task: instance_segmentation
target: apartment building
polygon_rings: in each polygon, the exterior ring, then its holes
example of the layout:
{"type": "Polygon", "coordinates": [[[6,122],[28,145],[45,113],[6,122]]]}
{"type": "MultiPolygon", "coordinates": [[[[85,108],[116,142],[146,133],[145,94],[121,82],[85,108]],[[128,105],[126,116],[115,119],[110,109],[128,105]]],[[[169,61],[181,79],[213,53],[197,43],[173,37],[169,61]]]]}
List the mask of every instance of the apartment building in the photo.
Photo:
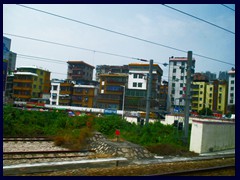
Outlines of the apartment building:
{"type": "Polygon", "coordinates": [[[71,106],[72,100],[72,95],[74,84],[71,80],[64,80],[64,82],[60,83],[59,101],[59,105],[67,106],[71,106]]]}
{"type": "Polygon", "coordinates": [[[13,96],[14,100],[27,101],[28,101],[32,98],[41,98],[43,94],[49,94],[50,92],[50,72],[39,67],[33,66],[25,66],[17,68],[17,72],[14,73],[13,86],[13,96]]]}
{"type": "MultiPolygon", "coordinates": [[[[185,102],[186,87],[187,75],[187,57],[170,57],[169,59],[169,63],[168,82],[168,94],[167,107],[167,111],[172,112],[174,111],[174,108],[178,107],[182,111],[184,110],[185,102]]],[[[192,66],[191,68],[192,72],[192,76],[194,73],[195,64],[195,60],[193,57],[192,62],[192,66]]]]}
{"type": "Polygon", "coordinates": [[[98,108],[107,109],[111,109],[120,110],[122,109],[123,101],[124,90],[127,89],[128,75],[129,74],[121,73],[110,73],[106,74],[100,74],[99,76],[100,80],[99,93],[97,97],[97,106],[98,108]]]}
{"type": "Polygon", "coordinates": [[[100,80],[99,76],[100,74],[113,73],[127,73],[129,72],[129,68],[128,65],[119,66],[109,65],[97,65],[96,68],[96,81],[99,81],[100,80]]]}
{"type": "Polygon", "coordinates": [[[92,66],[88,64],[83,61],[68,61],[67,79],[74,81],[78,84],[78,81],[82,80],[91,81],[92,81],[93,77],[93,72],[94,66],[92,66]]]}
{"type": "Polygon", "coordinates": [[[95,98],[97,94],[97,90],[98,90],[96,86],[90,85],[74,85],[73,88],[72,98],[72,102],[71,104],[72,106],[87,107],[96,107],[96,98],[95,98]]]}
{"type": "Polygon", "coordinates": [[[228,84],[228,104],[227,102],[228,108],[227,107],[228,111],[228,112],[233,113],[235,113],[235,69],[233,68],[229,71],[228,72],[229,77],[228,84]]]}
{"type": "MultiPolygon", "coordinates": [[[[147,89],[149,73],[149,64],[139,63],[131,63],[127,66],[129,66],[128,81],[128,87],[126,90],[126,99],[125,108],[128,110],[146,111],[146,103],[147,89]]],[[[152,77],[152,84],[151,95],[150,108],[152,111],[155,110],[159,110],[160,104],[159,105],[160,99],[160,94],[161,80],[163,72],[161,68],[160,68],[158,64],[153,64],[152,77]]]]}

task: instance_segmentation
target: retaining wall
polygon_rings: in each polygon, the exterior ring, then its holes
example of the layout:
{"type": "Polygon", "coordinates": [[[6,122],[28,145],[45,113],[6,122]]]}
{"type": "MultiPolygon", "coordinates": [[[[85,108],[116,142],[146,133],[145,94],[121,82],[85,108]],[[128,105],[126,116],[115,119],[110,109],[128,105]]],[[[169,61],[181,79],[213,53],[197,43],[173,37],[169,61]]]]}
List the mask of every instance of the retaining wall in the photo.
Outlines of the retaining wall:
{"type": "Polygon", "coordinates": [[[154,155],[141,146],[125,141],[114,142],[110,141],[104,137],[101,133],[97,132],[96,132],[92,138],[90,140],[90,148],[94,150],[98,153],[101,153],[106,154],[104,153],[111,154],[117,157],[124,157],[130,159],[137,159],[152,158],[154,155]]]}

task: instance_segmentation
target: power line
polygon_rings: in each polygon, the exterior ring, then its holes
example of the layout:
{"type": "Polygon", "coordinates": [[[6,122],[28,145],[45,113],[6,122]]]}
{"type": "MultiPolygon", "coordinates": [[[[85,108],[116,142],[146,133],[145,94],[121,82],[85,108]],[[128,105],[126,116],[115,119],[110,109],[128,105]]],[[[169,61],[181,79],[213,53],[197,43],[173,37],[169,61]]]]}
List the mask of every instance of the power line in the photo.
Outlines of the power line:
{"type": "Polygon", "coordinates": [[[112,53],[105,52],[101,51],[93,50],[85,48],[69,45],[55,42],[44,40],[34,38],[23,36],[6,33],[3,33],[3,34],[16,37],[30,40],[37,41],[45,43],[58,45],[61,46],[73,48],[83,50],[92,52],[97,53],[105,54],[119,57],[131,59],[135,59],[137,60],[140,58],[137,58],[126,56],[116,54],[112,53]]]}
{"type": "Polygon", "coordinates": [[[194,18],[206,23],[216,27],[223,30],[233,34],[236,34],[234,32],[229,30],[217,25],[203,19],[202,19],[190,14],[180,10],[172,7],[165,4],[161,4],[164,6],[179,12],[194,18]]]}
{"type": "MultiPolygon", "coordinates": [[[[148,60],[132,57],[121,55],[116,54],[112,53],[105,52],[101,51],[93,50],[85,48],[78,47],[76,46],[68,45],[60,43],[44,40],[34,38],[23,36],[6,33],[3,33],[3,34],[16,37],[30,40],[42,42],[46,43],[53,44],[61,46],[73,48],[78,49],[89,51],[96,53],[99,53],[109,55],[125,58],[138,60],[143,61],[148,61],[148,60]]],[[[223,61],[209,57],[202,55],[194,53],[195,56],[197,56],[214,61],[220,62],[225,64],[229,64],[230,65],[235,66],[234,64],[223,61]]],[[[165,66],[168,64],[166,63],[157,63],[159,64],[163,64],[165,66]]]]}
{"type": "Polygon", "coordinates": [[[233,11],[235,11],[235,10],[226,5],[222,4],[221,5],[233,11]]]}
{"type": "MultiPolygon", "coordinates": [[[[23,5],[17,4],[19,6],[33,10],[43,13],[47,14],[61,18],[75,22],[82,24],[99,29],[103,30],[120,35],[131,38],[141,41],[156,45],[170,49],[175,50],[181,52],[187,53],[188,51],[183,50],[173,47],[169,46],[154,42],[140,38],[133,36],[122,33],[105,28],[94,25],[80,21],[69,18],[68,18],[64,16],[59,15],[48,12],[34,8],[23,5]]],[[[194,53],[195,56],[199,56],[205,58],[213,60],[216,60],[216,59],[201,55],[196,54],[194,53]]],[[[108,53],[98,51],[100,52],[99,53],[107,54],[108,53]]],[[[116,55],[111,53],[108,55],[116,55]]],[[[225,62],[223,61],[217,60],[219,62],[225,62]]],[[[167,5],[163,4],[164,6],[168,7],[167,5]]],[[[197,19],[201,20],[200,18],[197,19]]],[[[205,21],[208,23],[210,22],[205,21]]],[[[229,31],[232,33],[234,32],[229,31]]],[[[59,43],[56,44],[60,45],[59,43]]],[[[90,49],[85,49],[88,50],[90,49]]],[[[134,59],[136,58],[131,58],[134,59]]],[[[170,6],[169,8],[171,8],[170,6]]],[[[196,16],[195,18],[197,18],[196,16]]],[[[74,48],[76,48],[75,46],[74,48]]],[[[92,51],[91,49],[90,51],[92,51]]],[[[118,54],[117,56],[119,56],[118,54]]],[[[137,60],[139,60],[138,58],[137,60]]]]}
{"type": "Polygon", "coordinates": [[[19,6],[40,12],[54,16],[68,20],[82,24],[92,27],[106,31],[120,35],[131,38],[145,42],[153,44],[167,48],[182,52],[186,53],[188,51],[186,51],[172,47],[158,43],[147,40],[133,36],[122,33],[115,31],[109,29],[94,25],[80,21],[65,17],[66,16],[63,16],[55,14],[45,11],[30,7],[24,5],[16,4],[19,6]]]}

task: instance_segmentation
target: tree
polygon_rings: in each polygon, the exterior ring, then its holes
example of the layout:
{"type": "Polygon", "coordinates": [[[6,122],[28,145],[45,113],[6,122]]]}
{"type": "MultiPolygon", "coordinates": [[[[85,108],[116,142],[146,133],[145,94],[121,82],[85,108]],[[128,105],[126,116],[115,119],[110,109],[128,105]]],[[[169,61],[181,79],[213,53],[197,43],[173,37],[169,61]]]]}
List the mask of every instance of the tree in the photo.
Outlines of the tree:
{"type": "Polygon", "coordinates": [[[198,112],[200,116],[201,115],[213,115],[213,113],[211,109],[209,108],[204,108],[202,109],[198,112]]]}

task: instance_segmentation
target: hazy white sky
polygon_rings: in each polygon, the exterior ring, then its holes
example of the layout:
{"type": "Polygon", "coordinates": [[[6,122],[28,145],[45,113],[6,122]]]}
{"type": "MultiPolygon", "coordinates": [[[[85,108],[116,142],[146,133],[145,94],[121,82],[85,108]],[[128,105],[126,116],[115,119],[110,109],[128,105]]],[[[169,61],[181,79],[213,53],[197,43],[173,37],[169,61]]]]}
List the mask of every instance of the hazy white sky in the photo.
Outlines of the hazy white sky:
{"type": "MultiPolygon", "coordinates": [[[[235,35],[226,31],[193,18],[168,8],[160,4],[125,4],[119,5],[98,4],[94,5],[88,4],[25,4],[26,6],[45,11],[76,20],[136,37],[185,51],[193,51],[193,56],[196,60],[195,72],[210,71],[218,74],[219,71],[228,71],[235,65],[235,35]],[[194,54],[205,56],[230,63],[234,65],[225,64],[201,57],[194,54]]],[[[11,34],[49,41],[99,51],[116,54],[124,56],[145,59],[160,63],[168,63],[169,57],[173,56],[178,57],[186,57],[187,53],[148,43],[102,30],[82,24],[53,16],[12,4],[5,4],[3,7],[3,33],[11,34]]],[[[123,65],[139,61],[129,58],[124,58],[103,54],[96,52],[67,47],[30,40],[3,34],[6,37],[11,38],[11,51],[15,52],[19,55],[17,58],[16,67],[28,65],[36,65],[52,72],[51,78],[56,78],[65,79],[67,76],[67,63],[62,63],[46,62],[46,60],[24,58],[20,55],[26,55],[52,59],[66,62],[69,60],[81,60],[96,67],[96,65],[123,65]]],[[[169,6],[173,7],[224,28],[235,33],[235,12],[219,4],[170,4],[169,6]]],[[[168,67],[159,64],[164,73],[163,78],[167,80],[168,72],[168,67]]],[[[227,4],[231,8],[235,9],[235,5],[227,4]]]]}

